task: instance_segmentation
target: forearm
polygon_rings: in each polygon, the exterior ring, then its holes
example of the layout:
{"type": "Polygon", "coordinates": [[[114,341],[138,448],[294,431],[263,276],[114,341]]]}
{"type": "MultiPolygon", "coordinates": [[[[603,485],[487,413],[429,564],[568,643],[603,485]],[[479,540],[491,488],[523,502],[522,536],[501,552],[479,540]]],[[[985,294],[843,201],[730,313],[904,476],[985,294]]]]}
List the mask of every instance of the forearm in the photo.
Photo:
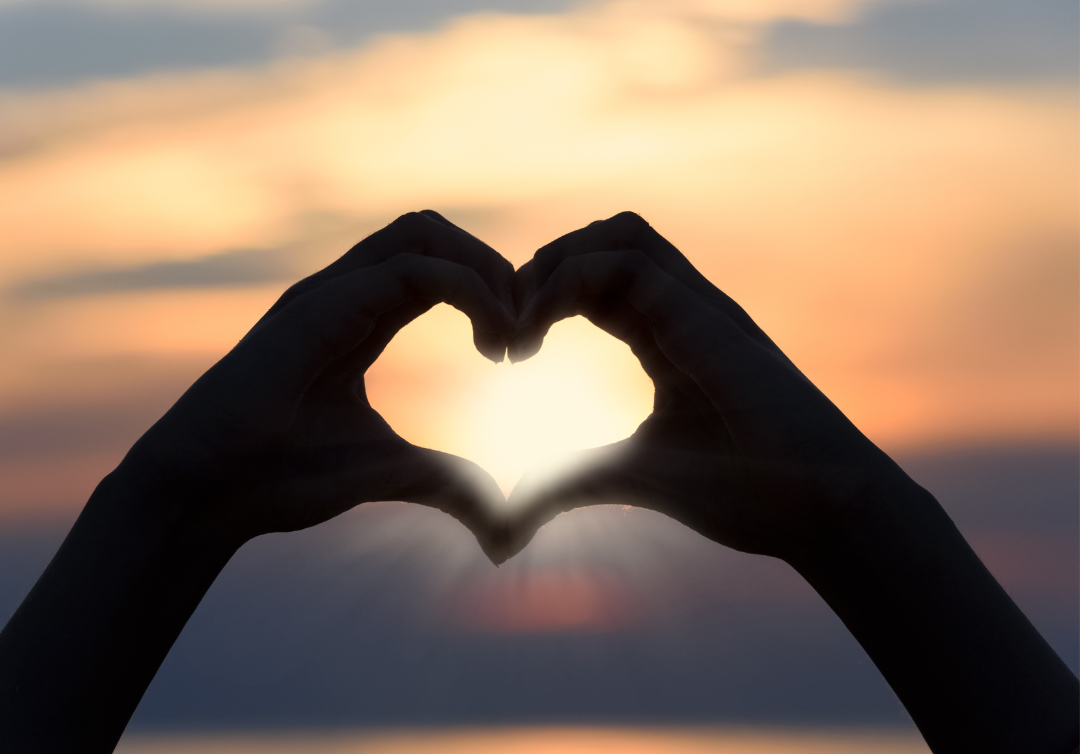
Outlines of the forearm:
{"type": "Polygon", "coordinates": [[[122,467],[100,484],[49,566],[0,635],[0,749],[16,752],[111,752],[149,683],[191,614],[238,546],[213,536],[182,513],[182,509],[150,494],[122,467]]]}
{"type": "Polygon", "coordinates": [[[1076,679],[979,560],[935,499],[911,481],[888,492],[862,517],[814,548],[811,555],[793,559],[793,564],[839,615],[890,683],[935,753],[972,751],[1035,754],[1069,754],[1076,745],[1080,720],[1080,688],[1076,679]]]}

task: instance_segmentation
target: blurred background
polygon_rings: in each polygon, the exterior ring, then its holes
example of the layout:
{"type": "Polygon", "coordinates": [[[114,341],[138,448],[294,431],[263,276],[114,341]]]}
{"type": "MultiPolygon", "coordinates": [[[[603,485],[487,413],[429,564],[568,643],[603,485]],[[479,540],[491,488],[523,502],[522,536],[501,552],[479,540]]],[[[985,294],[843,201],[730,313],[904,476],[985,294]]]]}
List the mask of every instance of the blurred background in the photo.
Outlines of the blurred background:
{"type": "MultiPolygon", "coordinates": [[[[0,623],[10,616],[42,570],[100,477],[203,370],[224,354],[290,282],[322,266],[405,211],[433,207],[519,264],[554,237],[627,208],[639,212],[745,309],[852,420],[940,499],[972,545],[1075,673],[1080,663],[1078,556],[1080,329],[1077,84],[1080,12],[1074,0],[395,0],[0,0],[0,623]]],[[[144,698],[120,750],[127,752],[664,752],[926,752],[899,702],[837,618],[786,564],[728,551],[651,512],[613,507],[574,512],[552,522],[523,554],[496,571],[459,525],[431,509],[381,502],[305,532],[264,537],[244,547],[200,606],[144,698]]],[[[477,459],[508,488],[534,459],[625,437],[649,411],[651,386],[625,347],[577,319],[558,325],[535,363],[491,366],[472,350],[466,318],[442,306],[404,330],[368,376],[372,402],[407,439],[477,459]]]]}

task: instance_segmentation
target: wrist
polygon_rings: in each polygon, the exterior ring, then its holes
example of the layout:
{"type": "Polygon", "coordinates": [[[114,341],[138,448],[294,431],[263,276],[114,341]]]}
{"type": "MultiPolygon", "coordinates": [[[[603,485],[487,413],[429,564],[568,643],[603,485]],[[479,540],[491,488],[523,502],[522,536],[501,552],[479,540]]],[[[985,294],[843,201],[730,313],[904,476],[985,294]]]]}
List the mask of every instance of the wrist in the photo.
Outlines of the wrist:
{"type": "Polygon", "coordinates": [[[110,536],[141,543],[146,548],[163,547],[167,549],[180,548],[224,565],[247,539],[224,529],[206,514],[206,500],[195,500],[165,474],[151,465],[138,462],[128,455],[115,470],[102,479],[79,517],[95,528],[107,527],[110,536]]]}
{"type": "Polygon", "coordinates": [[[857,568],[860,562],[877,559],[897,548],[923,541],[934,533],[958,535],[952,522],[935,498],[913,480],[888,457],[878,450],[862,472],[849,474],[846,483],[818,507],[828,514],[818,517],[784,553],[782,559],[810,580],[811,574],[831,564],[857,568]]]}
{"type": "Polygon", "coordinates": [[[1076,733],[1077,681],[982,564],[939,503],[910,479],[881,486],[877,491],[788,561],[834,610],[881,671],[935,752],[998,751],[1052,751],[1076,733]]]}

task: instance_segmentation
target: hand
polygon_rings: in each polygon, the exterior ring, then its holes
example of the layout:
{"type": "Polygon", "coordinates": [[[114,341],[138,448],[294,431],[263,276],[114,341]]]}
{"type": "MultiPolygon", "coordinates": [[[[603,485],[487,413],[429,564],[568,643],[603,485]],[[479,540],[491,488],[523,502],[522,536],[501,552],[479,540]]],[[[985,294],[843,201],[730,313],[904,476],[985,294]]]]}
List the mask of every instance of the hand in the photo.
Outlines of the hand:
{"type": "Polygon", "coordinates": [[[592,452],[575,473],[551,483],[539,472],[528,474],[510,496],[511,509],[521,512],[512,527],[511,555],[521,550],[543,524],[562,511],[588,504],[629,503],[663,512],[711,539],[742,551],[791,558],[810,546],[821,532],[873,505],[883,484],[911,481],[809,381],[736,303],[701,275],[681,253],[636,215],[624,213],[573,232],[540,249],[518,272],[515,284],[520,321],[510,355],[515,362],[534,356],[552,323],[579,314],[629,345],[655,386],[654,410],[629,439],[592,452]]]}
{"type": "Polygon", "coordinates": [[[551,323],[578,313],[629,345],[655,384],[654,411],[628,440],[591,452],[576,472],[551,481],[530,472],[512,492],[511,555],[524,547],[542,524],[566,509],[596,503],[629,503],[663,512],[713,540],[740,550],[777,556],[794,566],[846,624],[894,689],[934,752],[1065,752],[1075,748],[1080,685],[979,560],[939,504],[854,427],[732,300],[701,276],[681,254],[637,216],[627,213],[574,232],[541,249],[515,278],[520,328],[509,351],[513,361],[536,354],[551,323]]]}
{"type": "Polygon", "coordinates": [[[119,470],[141,480],[158,499],[165,498],[225,538],[242,542],[264,532],[297,530],[323,522],[364,501],[401,500],[439,507],[470,528],[489,557],[504,558],[490,503],[504,500],[494,480],[475,464],[450,455],[413,446],[396,434],[366,400],[364,374],[398,330],[439,302],[449,303],[471,317],[476,348],[490,359],[501,362],[513,326],[511,292],[512,266],[496,252],[433,212],[406,215],[363,241],[330,266],[291,287],[230,353],[203,375],[133,448],[119,470]]]}

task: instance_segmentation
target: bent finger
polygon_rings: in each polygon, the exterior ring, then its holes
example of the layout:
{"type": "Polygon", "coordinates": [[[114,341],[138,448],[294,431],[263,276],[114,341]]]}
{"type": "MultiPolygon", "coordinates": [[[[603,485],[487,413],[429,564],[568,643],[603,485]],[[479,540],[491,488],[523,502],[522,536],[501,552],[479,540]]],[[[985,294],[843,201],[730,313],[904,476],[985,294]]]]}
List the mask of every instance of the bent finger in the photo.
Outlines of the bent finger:
{"type": "MultiPolygon", "coordinates": [[[[294,393],[301,392],[328,364],[356,348],[373,331],[381,316],[411,301],[448,303],[467,315],[476,329],[499,341],[507,337],[515,324],[510,311],[494,294],[474,269],[440,259],[400,253],[381,264],[339,276],[295,299],[273,317],[261,321],[241,343],[247,366],[276,389],[294,393]]],[[[484,354],[495,361],[502,355],[493,351],[484,354]]]]}
{"type": "Polygon", "coordinates": [[[267,316],[275,314],[297,298],[344,274],[383,263],[397,254],[413,254],[441,259],[473,268],[492,291],[505,305],[512,307],[511,287],[514,273],[513,266],[494,249],[431,210],[406,214],[362,240],[337,260],[321,270],[291,286],[268,311],[267,316]]]}
{"type": "Polygon", "coordinates": [[[526,302],[535,291],[539,290],[566,259],[598,252],[617,251],[639,251],[661,270],[726,314],[755,339],[772,344],[767,336],[741,307],[702,274],[681,251],[665,238],[640,216],[632,212],[623,212],[607,219],[594,222],[583,228],[569,233],[538,250],[531,261],[520,269],[515,278],[515,299],[520,304],[526,302]]]}
{"type": "Polygon", "coordinates": [[[577,315],[584,316],[634,347],[636,339],[651,338],[649,315],[652,310],[644,311],[628,298],[631,290],[636,289],[637,297],[658,298],[666,291],[690,299],[695,295],[665,273],[640,251],[597,252],[565,258],[539,290],[530,297],[520,315],[511,354],[512,359],[520,360],[530,357],[538,350],[546,333],[555,322],[577,315]]]}
{"type": "Polygon", "coordinates": [[[664,357],[677,369],[699,385],[719,409],[731,405],[732,396],[740,396],[739,403],[774,381],[779,367],[786,373],[796,369],[779,350],[761,343],[723,313],[703,302],[700,297],[662,270],[639,251],[601,252],[567,258],[524,308],[510,358],[519,360],[535,353],[552,323],[580,313],[631,345],[651,338],[664,357]],[[622,329],[612,326],[612,319],[621,317],[622,329]]]}
{"type": "Polygon", "coordinates": [[[497,566],[508,558],[507,529],[505,515],[505,497],[495,480],[477,464],[447,453],[413,446],[382,474],[384,483],[368,492],[372,500],[396,500],[424,505],[443,511],[457,520],[473,534],[485,555],[497,566]]]}

